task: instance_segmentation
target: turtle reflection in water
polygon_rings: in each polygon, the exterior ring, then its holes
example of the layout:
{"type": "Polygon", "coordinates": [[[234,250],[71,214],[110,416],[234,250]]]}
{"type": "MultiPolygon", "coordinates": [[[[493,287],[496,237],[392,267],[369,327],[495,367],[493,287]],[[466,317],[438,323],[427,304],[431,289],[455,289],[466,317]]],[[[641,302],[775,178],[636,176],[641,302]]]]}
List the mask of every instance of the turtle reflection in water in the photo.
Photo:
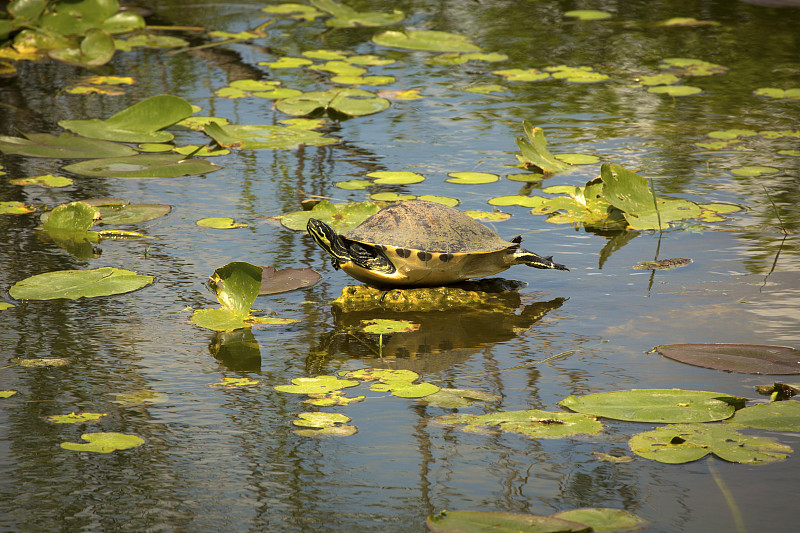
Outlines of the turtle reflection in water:
{"type": "Polygon", "coordinates": [[[506,241],[491,229],[457,210],[435,202],[412,200],[391,205],[374,214],[353,230],[339,235],[328,225],[316,219],[310,218],[306,229],[314,240],[331,256],[334,268],[339,268],[360,281],[381,286],[405,287],[446,285],[464,280],[497,274],[516,264],[524,264],[535,268],[568,270],[565,266],[553,262],[551,257],[542,257],[520,247],[521,237],[506,241]]]}

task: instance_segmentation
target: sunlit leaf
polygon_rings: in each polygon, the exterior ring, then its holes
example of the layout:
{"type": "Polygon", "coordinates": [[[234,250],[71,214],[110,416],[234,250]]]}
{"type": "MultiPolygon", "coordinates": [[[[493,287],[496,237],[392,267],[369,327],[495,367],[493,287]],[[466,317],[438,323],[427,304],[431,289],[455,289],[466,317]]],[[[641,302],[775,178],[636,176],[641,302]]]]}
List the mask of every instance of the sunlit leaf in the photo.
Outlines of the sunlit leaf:
{"type": "Polygon", "coordinates": [[[331,50],[319,49],[321,50],[311,50],[302,52],[303,56],[313,59],[324,60],[328,61],[331,60],[344,60],[348,57],[348,53],[343,51],[331,50]]]}
{"type": "Polygon", "coordinates": [[[19,391],[5,389],[7,390],[0,390],[0,399],[1,399],[9,398],[14,395],[19,391]]]}
{"type": "Polygon", "coordinates": [[[351,230],[360,224],[370,216],[378,212],[380,208],[373,202],[366,202],[342,204],[333,204],[325,200],[315,205],[311,211],[299,211],[283,215],[280,220],[285,227],[297,231],[306,231],[309,217],[318,219],[334,228],[337,232],[341,233],[351,230]]]}
{"type": "Polygon", "coordinates": [[[612,14],[604,11],[596,10],[572,10],[564,13],[565,16],[575,18],[586,21],[591,20],[602,20],[607,19],[612,17],[612,14]]]}
{"type": "Polygon", "coordinates": [[[550,73],[554,79],[561,79],[573,83],[595,83],[608,80],[610,76],[594,71],[592,67],[581,66],[577,67],[572,67],[563,65],[544,68],[550,73]]]}
{"type": "Polygon", "coordinates": [[[369,187],[373,184],[372,181],[360,179],[353,179],[349,180],[337,182],[335,184],[336,187],[347,190],[363,190],[369,187]]]}
{"type": "Polygon", "coordinates": [[[133,148],[122,144],[66,134],[56,135],[41,133],[25,133],[24,138],[5,136],[0,136],[0,151],[7,154],[16,154],[31,157],[59,158],[68,159],[80,159],[114,157],[133,155],[137,153],[133,148]]]}
{"type": "Polygon", "coordinates": [[[559,161],[547,148],[547,143],[542,129],[531,125],[527,121],[523,121],[523,127],[526,137],[518,137],[516,143],[520,150],[516,157],[526,169],[533,169],[540,170],[546,173],[556,173],[569,169],[571,165],[559,161]]]}
{"type": "Polygon", "coordinates": [[[587,525],[549,516],[540,516],[528,514],[494,511],[443,511],[436,515],[429,515],[426,520],[426,525],[432,533],[562,533],[588,533],[593,530],[587,525]]]}
{"type": "Polygon", "coordinates": [[[207,386],[214,388],[226,388],[230,389],[235,388],[249,387],[259,385],[263,382],[259,379],[245,378],[224,378],[219,382],[212,383],[207,386]]]}
{"type": "Polygon", "coordinates": [[[93,28],[88,30],[80,43],[79,48],[60,48],[48,51],[49,56],[54,59],[73,65],[87,67],[97,67],[106,64],[112,59],[116,49],[113,37],[106,31],[97,28],[93,28]]]}
{"type": "Polygon", "coordinates": [[[637,422],[668,423],[709,422],[723,420],[732,416],[736,408],[744,406],[744,399],[714,392],[702,391],[691,391],[676,389],[639,389],[641,390],[621,391],[591,394],[580,397],[572,395],[559,402],[559,405],[580,413],[620,420],[637,422]]]}
{"type": "Polygon", "coordinates": [[[800,88],[783,89],[777,88],[758,88],[753,91],[754,95],[777,99],[787,99],[796,100],[800,99],[800,88]]]}
{"type": "Polygon", "coordinates": [[[245,317],[250,316],[250,309],[257,296],[260,289],[262,278],[262,268],[245,262],[231,262],[222,267],[217,268],[209,278],[209,286],[212,290],[223,307],[232,311],[240,316],[245,317]]]}
{"type": "Polygon", "coordinates": [[[579,165],[596,164],[600,160],[597,156],[585,154],[573,153],[561,153],[554,156],[561,161],[571,165],[579,165]]]}
{"type": "Polygon", "coordinates": [[[522,434],[532,438],[560,438],[577,435],[599,433],[602,429],[602,424],[593,417],[582,414],[543,411],[539,410],[522,410],[520,411],[504,411],[485,415],[457,414],[439,416],[431,420],[436,423],[448,425],[465,424],[464,431],[481,433],[493,429],[522,434]]]}
{"type": "Polygon", "coordinates": [[[360,382],[353,380],[340,379],[335,376],[323,375],[315,377],[305,377],[292,379],[292,385],[279,385],[274,387],[276,391],[297,394],[326,394],[333,391],[356,386],[360,382]]]}
{"type": "Polygon", "coordinates": [[[107,413],[93,413],[83,412],[81,413],[74,412],[64,415],[54,415],[46,417],[49,422],[58,423],[86,423],[95,422],[101,419],[102,417],[107,416],[107,413]]]}
{"type": "Polygon", "coordinates": [[[369,195],[369,199],[382,202],[396,202],[410,200],[418,198],[416,195],[408,194],[402,194],[394,192],[383,192],[379,193],[374,193],[369,195]]]}
{"type": "Polygon", "coordinates": [[[344,391],[336,390],[328,393],[315,393],[309,394],[309,399],[302,401],[305,403],[321,407],[325,407],[349,405],[351,403],[356,403],[361,402],[367,397],[363,396],[349,397],[345,396],[344,391]]]}
{"type": "Polygon", "coordinates": [[[666,58],[661,61],[659,67],[682,77],[697,76],[708,76],[726,73],[729,68],[724,66],[697,59],[689,58],[666,58]]]}
{"type": "Polygon", "coordinates": [[[168,395],[164,393],[154,391],[146,389],[142,389],[124,393],[120,393],[115,396],[114,402],[127,406],[134,406],[139,405],[163,403],[168,400],[168,395]]]}
{"type": "Polygon", "coordinates": [[[293,425],[301,427],[314,428],[305,430],[296,430],[295,433],[301,436],[349,436],[355,433],[358,429],[354,426],[345,424],[351,420],[348,416],[338,413],[304,412],[298,414],[298,419],[293,421],[293,425]]]}
{"type": "Polygon", "coordinates": [[[61,448],[74,451],[81,451],[105,453],[137,447],[145,443],[145,440],[135,435],[110,432],[108,433],[85,433],[80,437],[88,443],[79,443],[65,442],[60,444],[61,448]]]}
{"type": "Polygon", "coordinates": [[[7,302],[0,302],[0,311],[6,310],[12,308],[16,306],[12,304],[7,302]]]}
{"type": "Polygon", "coordinates": [[[617,532],[634,531],[650,526],[649,522],[641,518],[622,509],[604,508],[583,508],[564,511],[551,515],[554,517],[584,524],[591,527],[593,531],[613,531],[617,532]]]}
{"type": "Polygon", "coordinates": [[[463,212],[469,216],[478,220],[484,220],[492,222],[497,222],[507,220],[511,218],[511,214],[500,211],[491,211],[493,212],[478,210],[468,210],[463,212]]]}
{"type": "Polygon", "coordinates": [[[511,69],[504,69],[493,71],[492,74],[493,74],[505,77],[509,81],[525,81],[532,82],[545,80],[551,77],[549,73],[536,69],[531,68],[527,69],[513,68],[511,69]]]}
{"type": "Polygon", "coordinates": [[[245,328],[251,327],[251,324],[247,322],[243,316],[229,309],[223,308],[217,308],[215,309],[203,309],[194,311],[191,318],[192,322],[199,327],[215,331],[225,332],[245,328]]]}
{"type": "Polygon", "coordinates": [[[62,176],[55,176],[51,174],[33,177],[13,179],[8,182],[14,185],[25,186],[38,186],[48,188],[60,188],[69,186],[73,184],[73,180],[62,176]]]}
{"type": "Polygon", "coordinates": [[[132,271],[108,267],[103,267],[92,270],[66,270],[50,272],[29,277],[14,284],[9,291],[12,298],[19,299],[46,300],[63,298],[72,299],[95,297],[126,293],[137,290],[154,282],[154,276],[141,275],[132,271]]]}
{"type": "Polygon", "coordinates": [[[736,168],[731,170],[732,174],[740,176],[752,177],[756,177],[764,175],[774,174],[780,172],[780,169],[772,167],[762,166],[746,166],[744,167],[736,168]]]}
{"type": "Polygon", "coordinates": [[[409,89],[407,90],[382,90],[378,92],[378,96],[392,100],[414,100],[424,98],[424,96],[420,94],[420,90],[416,89],[409,89]]]}
{"type": "Polygon", "coordinates": [[[313,61],[304,58],[292,57],[281,57],[273,62],[258,62],[259,65],[267,66],[273,69],[282,69],[299,68],[313,64],[313,61]]]}
{"type": "Polygon", "coordinates": [[[466,63],[470,61],[499,62],[507,60],[508,56],[504,54],[493,52],[489,53],[481,52],[473,52],[469,53],[446,53],[427,59],[428,64],[451,65],[458,65],[466,63]]]}
{"type": "Polygon", "coordinates": [[[647,75],[641,76],[637,80],[641,86],[646,86],[675,85],[681,81],[681,78],[674,74],[670,73],[661,73],[654,75],[647,75]]]}
{"type": "Polygon", "coordinates": [[[316,70],[320,70],[330,72],[335,74],[351,76],[359,76],[367,72],[367,69],[354,65],[346,60],[333,60],[320,65],[316,65],[311,69],[316,70]]]}
{"type": "Polygon", "coordinates": [[[481,94],[500,93],[504,92],[508,90],[507,88],[501,85],[495,84],[487,84],[483,85],[472,85],[461,90],[472,93],[481,94]]]}
{"type": "Polygon", "coordinates": [[[434,202],[453,207],[457,206],[460,202],[457,198],[449,197],[434,195],[421,195],[416,198],[420,200],[434,202]]]}
{"type": "Polygon", "coordinates": [[[290,115],[298,116],[327,114],[336,120],[341,116],[362,116],[379,112],[389,107],[390,102],[366,90],[350,88],[308,92],[303,94],[278,101],[276,105],[277,109],[290,115]]]}
{"type": "Polygon", "coordinates": [[[442,52],[480,52],[481,48],[470,41],[467,37],[447,32],[427,30],[407,30],[403,32],[391,30],[374,35],[372,39],[374,43],[383,46],[405,49],[442,52]]]}
{"type": "Polygon", "coordinates": [[[492,183],[498,181],[500,177],[495,174],[479,172],[452,172],[447,174],[452,178],[444,180],[447,182],[461,184],[467,184],[471,185],[476,184],[483,184],[492,183]]]}
{"type": "Polygon", "coordinates": [[[248,224],[236,222],[231,217],[206,217],[195,222],[198,226],[216,229],[233,229],[237,228],[248,227],[248,224]]]}
{"type": "Polygon", "coordinates": [[[419,378],[419,374],[410,370],[402,369],[365,368],[357,370],[344,372],[343,377],[363,381],[405,381],[410,383],[419,378]]]}
{"type": "Polygon", "coordinates": [[[375,178],[374,183],[385,185],[405,185],[417,183],[424,181],[425,177],[417,173],[406,171],[377,171],[366,174],[369,177],[375,178]]]}
{"type": "Polygon", "coordinates": [[[415,331],[419,329],[420,325],[409,321],[403,320],[379,319],[375,319],[371,320],[361,320],[361,330],[366,333],[377,334],[382,334],[401,333],[415,331]]]}
{"type": "Polygon", "coordinates": [[[427,382],[413,383],[403,380],[396,381],[394,380],[387,380],[371,385],[370,390],[378,392],[389,392],[394,396],[406,398],[421,398],[436,393],[441,389],[437,386],[427,382]]]}
{"type": "Polygon", "coordinates": [[[748,436],[741,434],[728,424],[677,424],[658,428],[654,430],[634,435],[629,441],[630,449],[636,454],[645,458],[669,464],[679,464],[698,460],[709,454],[713,454],[726,461],[750,464],[766,464],[784,459],[793,451],[790,447],[780,444],[769,438],[748,436]]]}
{"type": "Polygon", "coordinates": [[[47,214],[47,217],[42,216],[42,223],[44,230],[53,235],[62,235],[66,233],[77,234],[87,233],[94,223],[100,216],[99,210],[83,202],[78,201],[60,205],[47,214]]]}
{"type": "Polygon", "coordinates": [[[263,7],[262,11],[273,14],[289,15],[297,19],[312,20],[325,14],[312,7],[307,5],[295,3],[283,3],[278,5],[263,7]]]}
{"type": "Polygon", "coordinates": [[[739,410],[728,422],[737,426],[741,426],[773,431],[800,431],[800,402],[794,401],[775,401],[768,404],[758,404],[739,410]]]}
{"type": "Polygon", "coordinates": [[[64,170],[85,176],[115,178],[169,178],[210,173],[220,169],[221,167],[204,159],[196,158],[187,158],[180,154],[142,154],[133,156],[97,159],[83,161],[65,166],[64,170]]]}
{"type": "Polygon", "coordinates": [[[740,137],[751,137],[759,134],[755,130],[743,129],[729,129],[727,130],[717,131],[713,131],[708,133],[708,137],[719,139],[734,139],[740,137]]]}
{"type": "Polygon", "coordinates": [[[152,33],[146,32],[133,35],[125,39],[117,38],[114,42],[116,49],[120,51],[130,51],[136,47],[153,48],[160,49],[185,47],[189,45],[189,42],[179,37],[164,35],[159,35],[152,33]]]}
{"type": "Polygon", "coordinates": [[[789,347],[764,345],[735,344],[721,343],[693,343],[689,344],[671,344],[655,346],[654,350],[666,357],[687,364],[731,372],[754,374],[800,374],[800,350],[789,347]]]}
{"type": "Polygon", "coordinates": [[[212,123],[205,126],[205,132],[219,144],[227,148],[244,149],[293,149],[302,145],[313,146],[322,146],[338,142],[338,140],[308,129],[292,126],[256,125],[223,125],[212,123]]]}
{"type": "Polygon", "coordinates": [[[648,88],[648,92],[659,94],[665,94],[671,96],[689,96],[698,94],[702,92],[702,89],[696,87],[684,85],[671,85],[669,86],[657,86],[648,88]]]}
{"type": "Polygon", "coordinates": [[[69,363],[69,359],[63,358],[49,357],[45,358],[11,359],[14,362],[25,368],[36,368],[59,367],[67,366],[69,363]]]}
{"type": "Polygon", "coordinates": [[[382,57],[372,54],[366,54],[362,55],[347,56],[346,61],[352,64],[366,66],[383,66],[395,63],[397,60],[382,57]]]}
{"type": "Polygon", "coordinates": [[[388,85],[395,82],[397,80],[392,76],[360,76],[338,75],[331,78],[331,82],[346,85],[356,85],[375,86],[388,85]]]}
{"type": "Polygon", "coordinates": [[[704,20],[698,20],[692,17],[674,17],[659,23],[658,26],[673,27],[689,27],[719,25],[719,22],[704,20]]]}
{"type": "Polygon", "coordinates": [[[405,18],[405,14],[399,10],[394,10],[392,14],[368,11],[360,12],[353,9],[343,4],[329,0],[310,0],[310,3],[317,9],[331,14],[335,18],[326,20],[327,26],[338,27],[366,26],[370,27],[387,25],[399,23],[405,18]]]}

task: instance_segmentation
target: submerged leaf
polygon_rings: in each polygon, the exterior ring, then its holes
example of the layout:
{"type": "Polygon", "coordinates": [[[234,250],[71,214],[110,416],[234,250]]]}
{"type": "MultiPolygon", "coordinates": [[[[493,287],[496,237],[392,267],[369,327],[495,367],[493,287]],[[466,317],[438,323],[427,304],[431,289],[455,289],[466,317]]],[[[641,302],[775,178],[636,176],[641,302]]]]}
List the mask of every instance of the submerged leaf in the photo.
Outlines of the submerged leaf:
{"type": "Polygon", "coordinates": [[[551,516],[540,516],[528,514],[493,511],[468,511],[443,511],[436,515],[430,515],[426,520],[426,526],[434,533],[579,533],[590,533],[593,529],[587,525],[551,516]]]}
{"type": "Polygon", "coordinates": [[[445,52],[480,52],[481,48],[470,41],[467,37],[442,31],[420,30],[408,30],[404,32],[391,30],[377,34],[371,38],[375,44],[389,47],[414,50],[445,52]]]}
{"type": "Polygon", "coordinates": [[[294,126],[254,125],[224,125],[213,122],[205,126],[205,133],[214,139],[221,147],[237,149],[294,149],[302,145],[311,146],[324,146],[338,142],[336,138],[327,137],[320,133],[305,128],[294,126]]]}
{"type": "Polygon", "coordinates": [[[693,343],[689,344],[672,344],[655,346],[654,350],[666,357],[686,364],[725,371],[752,374],[800,374],[800,350],[789,347],[764,345],[733,344],[723,343],[693,343]]]}

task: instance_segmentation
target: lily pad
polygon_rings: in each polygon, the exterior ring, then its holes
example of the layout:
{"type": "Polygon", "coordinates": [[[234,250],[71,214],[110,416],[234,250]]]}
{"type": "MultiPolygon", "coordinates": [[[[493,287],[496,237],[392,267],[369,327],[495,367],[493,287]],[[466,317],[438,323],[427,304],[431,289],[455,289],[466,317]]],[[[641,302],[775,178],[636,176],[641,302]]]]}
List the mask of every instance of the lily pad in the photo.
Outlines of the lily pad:
{"type": "Polygon", "coordinates": [[[107,416],[107,413],[93,413],[83,412],[81,413],[74,412],[64,415],[57,415],[47,416],[47,421],[55,423],[87,423],[99,421],[102,417],[107,416]]]}
{"type": "Polygon", "coordinates": [[[480,94],[502,93],[508,90],[507,87],[501,85],[495,84],[479,84],[477,85],[472,85],[468,87],[461,89],[465,92],[480,94]]]}
{"type": "Polygon", "coordinates": [[[93,203],[92,199],[84,202],[99,208],[101,219],[96,222],[100,225],[121,225],[136,224],[153,220],[169,214],[172,208],[170,205],[162,204],[134,204],[126,203],[123,205],[109,205],[93,203]]]}
{"type": "Polygon", "coordinates": [[[542,128],[534,127],[529,123],[523,120],[523,129],[526,136],[517,138],[516,143],[520,150],[516,157],[525,168],[530,170],[532,169],[541,171],[545,173],[557,173],[568,169],[572,166],[558,160],[546,147],[547,143],[542,128]]]}
{"type": "Polygon", "coordinates": [[[34,300],[67,299],[76,299],[121,294],[137,290],[150,284],[154,281],[154,276],[140,275],[133,271],[108,267],[103,267],[92,270],[66,270],[50,272],[29,277],[16,283],[10,288],[9,293],[12,297],[19,300],[28,299],[34,300]]]}
{"type": "Polygon", "coordinates": [[[370,388],[371,391],[380,392],[388,392],[395,396],[405,398],[421,398],[436,393],[441,389],[437,386],[427,382],[413,383],[403,380],[388,380],[373,384],[370,388]]]}
{"type": "Polygon", "coordinates": [[[324,90],[322,91],[313,91],[278,101],[276,105],[277,109],[287,114],[295,116],[318,115],[327,114],[335,120],[342,118],[369,115],[385,110],[390,106],[390,102],[366,90],[350,88],[324,90]]]}
{"type": "Polygon", "coordinates": [[[345,180],[347,181],[336,182],[335,185],[336,187],[347,190],[363,190],[369,187],[373,184],[372,181],[360,179],[345,180]]]}
{"type": "Polygon", "coordinates": [[[95,219],[100,217],[99,210],[83,202],[78,201],[60,205],[42,217],[42,226],[51,236],[57,239],[82,237],[82,234],[86,234],[92,226],[95,219]]]}
{"type": "Polygon", "coordinates": [[[193,107],[185,100],[173,95],[157,95],[137,103],[105,120],[100,119],[78,120],[68,120],[58,121],[60,126],[86,137],[122,142],[166,142],[172,140],[173,134],[161,130],[189,117],[193,114],[193,107]]]}
{"type": "Polygon", "coordinates": [[[172,178],[184,176],[204,174],[218,170],[222,167],[203,159],[193,158],[187,158],[180,154],[143,154],[133,156],[98,159],[78,162],[62,167],[67,171],[86,176],[95,177],[122,178],[172,178]]]}
{"type": "Polygon", "coordinates": [[[419,374],[410,370],[399,369],[366,368],[352,371],[347,371],[342,374],[345,378],[363,381],[393,381],[397,382],[404,381],[410,383],[419,378],[419,374]]]}
{"type": "Polygon", "coordinates": [[[66,47],[49,50],[48,55],[53,59],[76,66],[86,67],[90,68],[104,65],[112,59],[116,49],[114,40],[110,33],[104,30],[97,28],[93,28],[86,31],[85,36],[81,39],[80,44],[77,48],[66,47]]]}
{"type": "Polygon", "coordinates": [[[450,388],[442,388],[435,393],[419,399],[424,404],[447,409],[457,409],[471,407],[479,402],[499,402],[502,398],[498,395],[481,391],[450,388]]]}
{"type": "Polygon", "coordinates": [[[593,67],[583,66],[573,67],[565,65],[558,65],[544,68],[550,73],[554,79],[560,79],[572,83],[595,83],[608,80],[610,76],[594,71],[593,67]]]}
{"type": "Polygon", "coordinates": [[[550,516],[540,516],[527,514],[495,511],[443,511],[436,515],[430,515],[426,520],[426,525],[432,533],[562,533],[588,533],[592,531],[591,526],[550,516]]]}
{"type": "Polygon", "coordinates": [[[0,311],[6,310],[12,308],[16,306],[12,304],[7,302],[0,302],[0,311]]]}
{"type": "Polygon", "coordinates": [[[417,199],[425,201],[435,202],[452,207],[456,207],[461,202],[457,198],[449,197],[434,195],[421,195],[417,197],[417,199]]]}
{"type": "Polygon", "coordinates": [[[620,391],[592,394],[580,397],[572,395],[559,402],[559,405],[580,413],[626,421],[660,423],[674,423],[707,422],[723,420],[732,416],[737,407],[744,407],[744,399],[714,392],[673,389],[640,389],[642,390],[620,391]]]}
{"type": "Polygon", "coordinates": [[[775,401],[768,404],[758,404],[739,410],[728,422],[734,425],[774,431],[800,431],[800,402],[794,401],[775,401]]]}
{"type": "Polygon", "coordinates": [[[621,509],[605,508],[583,508],[564,511],[551,515],[554,517],[584,524],[591,526],[593,531],[611,531],[620,532],[635,531],[650,526],[649,522],[633,514],[621,509]]]}
{"type": "Polygon", "coordinates": [[[380,86],[392,84],[396,81],[395,77],[386,75],[382,76],[360,76],[338,75],[331,78],[331,82],[344,85],[380,86]]]}
{"type": "Polygon", "coordinates": [[[570,165],[580,165],[595,164],[600,161],[599,157],[593,155],[574,153],[561,153],[554,156],[559,160],[570,165]]]}
{"type": "Polygon", "coordinates": [[[698,94],[702,92],[702,88],[684,85],[672,85],[668,86],[661,86],[649,87],[648,92],[659,94],[664,94],[675,97],[690,96],[698,94]]]}
{"type": "Polygon", "coordinates": [[[320,407],[343,406],[364,401],[365,396],[347,397],[343,391],[337,390],[327,393],[313,393],[309,394],[309,399],[302,402],[320,407]]]}
{"type": "Polygon", "coordinates": [[[316,205],[309,211],[300,211],[281,216],[281,222],[285,227],[297,231],[306,231],[309,218],[315,218],[333,227],[339,234],[354,228],[360,224],[370,216],[378,212],[380,208],[372,202],[366,202],[342,204],[333,204],[324,199],[316,205]]]}
{"type": "Polygon", "coordinates": [[[476,210],[468,210],[463,213],[473,218],[479,220],[484,220],[492,222],[497,222],[507,220],[511,218],[511,214],[500,211],[490,211],[476,210]]]}
{"type": "Polygon", "coordinates": [[[247,378],[224,378],[219,382],[211,383],[208,387],[217,388],[222,388],[231,389],[254,386],[260,385],[262,381],[257,379],[247,378]]]}
{"type": "Polygon", "coordinates": [[[728,71],[728,67],[693,58],[666,58],[661,61],[659,67],[682,77],[697,76],[706,76],[722,74],[728,71]]]}
{"type": "Polygon", "coordinates": [[[447,182],[461,184],[466,184],[470,185],[475,184],[486,184],[495,182],[499,180],[499,176],[495,174],[479,172],[452,172],[447,175],[452,178],[444,180],[447,182]]]}
{"type": "Polygon", "coordinates": [[[375,178],[374,184],[391,185],[405,185],[417,183],[424,181],[425,177],[417,173],[406,171],[377,171],[366,174],[369,177],[375,178]]]}
{"type": "Polygon", "coordinates": [[[285,57],[287,56],[278,58],[275,62],[258,62],[259,65],[267,66],[273,69],[283,69],[300,68],[314,64],[312,60],[304,58],[292,57],[285,57]]]}
{"type": "Polygon", "coordinates": [[[542,81],[551,78],[550,74],[537,69],[531,68],[527,69],[514,68],[510,69],[504,69],[493,71],[492,74],[493,74],[505,77],[509,81],[533,82],[542,81]]]}
{"type": "Polygon", "coordinates": [[[252,125],[223,125],[216,123],[211,123],[205,126],[205,132],[221,146],[226,148],[243,149],[294,149],[300,146],[324,146],[338,142],[336,138],[327,137],[320,133],[305,128],[294,126],[252,125]]]}
{"type": "Polygon", "coordinates": [[[375,44],[395,48],[426,51],[445,52],[481,52],[481,48],[470,41],[467,37],[447,32],[427,30],[416,30],[396,31],[392,30],[376,34],[372,39],[375,44]]]}
{"type": "Polygon", "coordinates": [[[326,394],[336,390],[357,386],[359,382],[355,380],[340,379],[335,376],[325,375],[313,377],[305,377],[292,379],[292,385],[280,385],[274,387],[276,391],[296,394],[326,394]]]}
{"type": "Polygon", "coordinates": [[[345,5],[329,0],[311,0],[311,4],[317,9],[331,14],[335,18],[326,20],[326,25],[339,28],[347,27],[364,26],[371,27],[389,25],[398,23],[406,17],[403,11],[395,9],[392,14],[370,11],[359,12],[345,5]]]}
{"type": "Polygon", "coordinates": [[[9,398],[14,395],[19,391],[5,389],[7,390],[0,390],[0,399],[1,399],[9,398]]]}
{"type": "Polygon", "coordinates": [[[207,217],[197,221],[196,224],[202,227],[217,229],[233,229],[245,227],[248,227],[248,224],[235,222],[231,217],[207,217]]]}
{"type": "Polygon", "coordinates": [[[736,168],[731,170],[731,173],[738,176],[753,177],[757,177],[765,175],[775,174],[781,171],[780,169],[772,167],[762,166],[747,166],[736,168]]]}
{"type": "Polygon", "coordinates": [[[262,11],[273,14],[285,15],[289,15],[295,18],[305,20],[313,20],[318,17],[323,16],[325,14],[311,6],[295,3],[282,3],[278,5],[269,6],[262,8],[262,11]]]}
{"type": "Polygon", "coordinates": [[[694,344],[677,344],[659,345],[653,349],[665,357],[684,363],[701,367],[732,372],[752,374],[800,374],[800,350],[789,347],[764,345],[733,344],[721,343],[696,343],[694,344]]]}
{"type": "Polygon", "coordinates": [[[769,438],[747,436],[740,433],[727,424],[720,425],[710,424],[677,424],[658,428],[654,430],[634,435],[629,441],[630,449],[636,454],[645,458],[669,464],[682,464],[700,459],[711,453],[726,461],[750,464],[766,464],[784,459],[793,451],[790,447],[780,444],[769,438]]]}
{"type": "Polygon", "coordinates": [[[315,284],[321,279],[321,275],[312,269],[306,268],[286,268],[277,270],[271,266],[266,266],[262,268],[262,280],[259,292],[259,296],[287,292],[303,288],[309,287],[315,284]]]}
{"type": "Polygon", "coordinates": [[[596,434],[602,431],[602,424],[593,417],[581,414],[535,410],[522,410],[518,411],[506,411],[484,415],[458,414],[445,415],[433,418],[433,422],[446,425],[465,424],[462,431],[484,433],[495,427],[502,431],[506,431],[525,435],[531,438],[561,438],[579,435],[596,434]]]}
{"type": "Polygon", "coordinates": [[[192,316],[192,322],[201,327],[218,331],[231,331],[251,326],[253,319],[250,313],[250,309],[258,294],[260,288],[262,275],[262,268],[245,262],[232,262],[215,270],[209,279],[209,286],[214,292],[222,307],[221,309],[209,309],[195,311],[192,316]]]}
{"type": "Polygon", "coordinates": [[[758,88],[753,91],[754,95],[777,99],[781,99],[800,100],[800,88],[783,89],[777,88],[758,88]]]}
{"type": "Polygon", "coordinates": [[[137,154],[135,149],[118,143],[67,134],[55,135],[43,133],[26,133],[21,137],[0,136],[0,151],[6,154],[14,154],[32,157],[76,159],[119,157],[137,154]]]}
{"type": "Polygon", "coordinates": [[[384,334],[401,333],[415,331],[419,329],[421,325],[409,321],[403,320],[379,319],[374,319],[372,320],[361,321],[361,330],[366,333],[377,334],[384,334]]]}
{"type": "Polygon", "coordinates": [[[349,436],[357,433],[357,427],[345,423],[351,420],[348,416],[338,413],[303,412],[298,414],[298,420],[292,421],[295,426],[305,427],[313,429],[297,430],[294,432],[301,436],[310,437],[333,436],[349,436]]]}
{"type": "Polygon", "coordinates": [[[55,176],[51,174],[27,178],[22,178],[9,180],[9,183],[20,186],[38,186],[48,188],[60,188],[69,186],[73,184],[73,179],[60,176],[55,176]]]}
{"type": "Polygon", "coordinates": [[[102,453],[108,453],[119,450],[123,450],[137,447],[145,443],[145,440],[135,435],[111,432],[105,433],[85,433],[80,437],[88,443],[77,443],[65,442],[60,444],[61,448],[74,451],[84,451],[102,453]]]}
{"type": "Polygon", "coordinates": [[[602,20],[607,19],[612,17],[612,14],[608,12],[597,10],[572,10],[564,13],[565,16],[569,17],[576,18],[583,21],[596,20],[602,20]]]}
{"type": "Polygon", "coordinates": [[[383,192],[379,193],[374,193],[369,195],[369,199],[382,202],[397,202],[410,200],[418,198],[417,196],[412,194],[404,194],[393,192],[383,192]]]}

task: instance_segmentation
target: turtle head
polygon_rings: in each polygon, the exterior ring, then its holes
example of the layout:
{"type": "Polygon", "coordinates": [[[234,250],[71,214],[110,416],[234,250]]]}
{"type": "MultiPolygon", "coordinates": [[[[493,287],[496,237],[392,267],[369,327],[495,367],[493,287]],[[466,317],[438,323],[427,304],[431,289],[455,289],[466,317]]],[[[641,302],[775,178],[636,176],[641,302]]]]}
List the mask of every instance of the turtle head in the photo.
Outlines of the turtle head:
{"type": "Polygon", "coordinates": [[[520,249],[513,253],[514,264],[524,264],[531,267],[542,269],[552,269],[568,271],[570,270],[563,265],[553,262],[552,256],[544,257],[524,249],[520,249]]]}
{"type": "Polygon", "coordinates": [[[338,268],[340,263],[345,263],[351,260],[350,255],[341,238],[332,228],[323,222],[314,218],[310,218],[307,224],[307,232],[322,249],[332,257],[334,266],[338,268]]]}

